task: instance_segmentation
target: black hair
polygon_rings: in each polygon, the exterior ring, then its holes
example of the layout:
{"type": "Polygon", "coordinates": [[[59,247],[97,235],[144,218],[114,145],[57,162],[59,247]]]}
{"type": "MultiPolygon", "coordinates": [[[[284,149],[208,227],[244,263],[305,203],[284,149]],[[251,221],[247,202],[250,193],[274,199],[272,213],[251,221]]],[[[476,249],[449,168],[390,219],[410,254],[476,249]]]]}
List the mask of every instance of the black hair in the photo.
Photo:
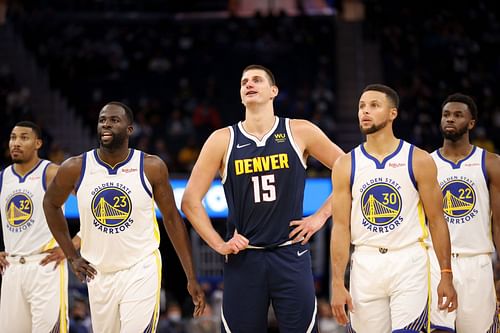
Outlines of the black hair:
{"type": "Polygon", "coordinates": [[[31,128],[35,134],[37,139],[42,139],[42,135],[40,127],[38,125],[31,121],[19,121],[19,122],[15,124],[16,125],[14,126],[31,128]]]}
{"type": "Polygon", "coordinates": [[[134,120],[134,117],[132,109],[125,104],[121,102],[116,101],[112,101],[106,104],[107,105],[113,105],[118,106],[124,109],[126,116],[129,122],[129,124],[132,124],[134,120]]]}
{"type": "Polygon", "coordinates": [[[444,101],[441,106],[442,110],[446,104],[450,102],[455,102],[462,103],[466,105],[467,105],[469,111],[472,117],[472,119],[476,120],[478,115],[477,105],[476,104],[474,100],[470,96],[460,93],[456,93],[449,95],[444,101]]]}
{"type": "Polygon", "coordinates": [[[399,107],[399,96],[396,91],[388,86],[381,84],[370,84],[364,88],[363,93],[367,91],[376,91],[384,93],[396,109],[397,108],[399,107]]]}

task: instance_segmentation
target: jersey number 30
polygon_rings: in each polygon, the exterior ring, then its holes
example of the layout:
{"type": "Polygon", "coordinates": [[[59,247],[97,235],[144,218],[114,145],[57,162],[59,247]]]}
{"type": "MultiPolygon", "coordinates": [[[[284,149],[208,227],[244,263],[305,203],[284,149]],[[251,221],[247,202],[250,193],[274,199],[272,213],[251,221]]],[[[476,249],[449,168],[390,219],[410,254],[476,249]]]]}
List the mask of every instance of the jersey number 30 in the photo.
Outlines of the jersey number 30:
{"type": "Polygon", "coordinates": [[[254,195],[254,201],[255,203],[276,201],[276,196],[275,179],[274,174],[269,174],[271,175],[253,176],[251,179],[253,183],[254,195]]]}

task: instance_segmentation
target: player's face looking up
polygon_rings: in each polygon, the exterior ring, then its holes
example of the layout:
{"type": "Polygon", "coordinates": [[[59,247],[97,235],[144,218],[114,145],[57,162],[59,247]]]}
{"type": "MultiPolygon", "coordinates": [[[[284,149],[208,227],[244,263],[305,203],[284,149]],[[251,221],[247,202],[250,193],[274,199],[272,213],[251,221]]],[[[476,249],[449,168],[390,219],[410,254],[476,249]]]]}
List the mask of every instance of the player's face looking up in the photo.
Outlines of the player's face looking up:
{"type": "Polygon", "coordinates": [[[269,78],[264,70],[256,69],[251,69],[244,72],[241,79],[240,92],[240,96],[243,104],[246,106],[250,104],[265,103],[275,98],[278,92],[278,89],[276,85],[272,85],[269,78]]]}
{"type": "Polygon", "coordinates": [[[388,123],[393,121],[397,115],[397,110],[388,99],[384,93],[377,91],[365,91],[360,98],[358,108],[358,114],[360,130],[365,134],[371,134],[377,132],[385,127],[388,123]]]}
{"type": "Polygon", "coordinates": [[[129,121],[123,108],[117,105],[111,105],[107,104],[101,111],[99,115],[97,127],[98,140],[101,147],[112,149],[120,147],[126,143],[130,134],[132,133],[132,125],[129,121]]]}
{"type": "Polygon", "coordinates": [[[10,136],[9,145],[9,149],[11,158],[14,163],[24,163],[29,161],[36,156],[36,151],[41,147],[42,143],[35,133],[32,128],[27,127],[15,126],[12,131],[10,136]]]}
{"type": "Polygon", "coordinates": [[[475,121],[472,117],[472,115],[468,109],[468,107],[465,103],[455,102],[448,102],[443,106],[440,128],[444,138],[452,141],[456,141],[462,137],[466,133],[474,127],[475,121]]]}

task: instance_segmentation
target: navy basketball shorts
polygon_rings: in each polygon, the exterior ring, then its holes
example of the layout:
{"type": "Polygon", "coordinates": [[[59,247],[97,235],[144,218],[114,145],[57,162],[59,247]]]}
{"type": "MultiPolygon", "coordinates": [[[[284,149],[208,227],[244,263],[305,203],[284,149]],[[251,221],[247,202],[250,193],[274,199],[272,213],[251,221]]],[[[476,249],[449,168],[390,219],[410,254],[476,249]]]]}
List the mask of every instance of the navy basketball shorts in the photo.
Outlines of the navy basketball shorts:
{"type": "Polygon", "coordinates": [[[317,332],[316,307],[316,301],[309,245],[296,244],[272,249],[251,249],[243,251],[235,255],[229,255],[224,268],[224,292],[222,310],[222,332],[231,333],[262,333],[267,332],[268,312],[270,303],[273,307],[279,326],[280,332],[284,333],[317,332]]]}

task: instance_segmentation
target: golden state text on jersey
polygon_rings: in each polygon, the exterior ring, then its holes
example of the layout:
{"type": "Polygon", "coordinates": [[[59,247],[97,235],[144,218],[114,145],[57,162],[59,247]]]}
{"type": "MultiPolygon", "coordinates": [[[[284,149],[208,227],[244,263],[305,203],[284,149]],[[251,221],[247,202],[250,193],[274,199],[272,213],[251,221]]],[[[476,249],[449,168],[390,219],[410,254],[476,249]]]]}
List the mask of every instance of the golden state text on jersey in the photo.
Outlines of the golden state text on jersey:
{"type": "Polygon", "coordinates": [[[27,189],[15,189],[6,200],[5,210],[6,214],[6,219],[7,223],[6,225],[8,231],[15,232],[20,232],[25,230],[32,226],[34,222],[33,215],[33,199],[34,195],[27,189]]]}
{"type": "Polygon", "coordinates": [[[119,183],[109,182],[97,186],[91,193],[92,198],[91,203],[91,210],[94,218],[93,225],[99,230],[105,233],[114,234],[122,232],[129,228],[133,223],[134,221],[130,218],[132,210],[132,202],[130,197],[131,191],[128,187],[119,183]]]}
{"type": "Polygon", "coordinates": [[[475,188],[474,181],[463,175],[461,176],[455,176],[449,177],[443,181],[440,182],[440,186],[443,194],[443,208],[447,222],[449,223],[456,224],[465,223],[470,221],[477,215],[478,211],[475,207],[477,195],[474,188],[475,188]]]}
{"type": "Polygon", "coordinates": [[[395,181],[389,178],[380,177],[372,179],[360,187],[361,197],[361,210],[363,217],[362,225],[369,231],[380,233],[385,233],[393,230],[399,226],[403,221],[403,217],[400,215],[402,206],[402,201],[400,192],[401,186],[395,181]]]}

